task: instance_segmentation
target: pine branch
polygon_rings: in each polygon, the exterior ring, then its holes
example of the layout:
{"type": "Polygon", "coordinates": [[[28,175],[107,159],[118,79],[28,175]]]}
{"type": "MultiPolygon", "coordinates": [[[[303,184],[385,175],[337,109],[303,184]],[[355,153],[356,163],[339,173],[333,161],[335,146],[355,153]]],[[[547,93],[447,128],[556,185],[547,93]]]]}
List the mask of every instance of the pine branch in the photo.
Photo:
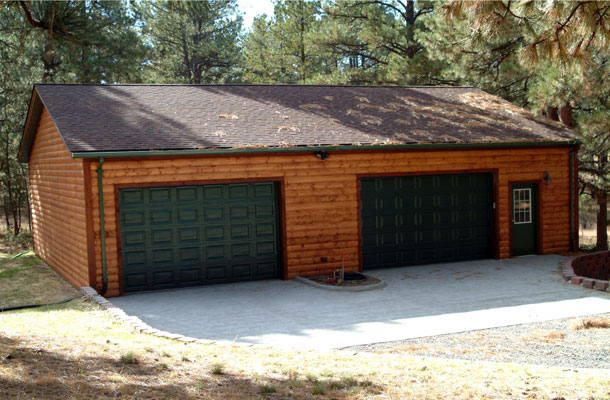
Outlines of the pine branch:
{"type": "Polygon", "coordinates": [[[30,9],[29,9],[26,1],[22,0],[19,1],[19,2],[21,6],[24,11],[26,18],[27,19],[31,26],[43,29],[48,29],[48,26],[45,25],[39,21],[36,21],[32,16],[30,9]]]}

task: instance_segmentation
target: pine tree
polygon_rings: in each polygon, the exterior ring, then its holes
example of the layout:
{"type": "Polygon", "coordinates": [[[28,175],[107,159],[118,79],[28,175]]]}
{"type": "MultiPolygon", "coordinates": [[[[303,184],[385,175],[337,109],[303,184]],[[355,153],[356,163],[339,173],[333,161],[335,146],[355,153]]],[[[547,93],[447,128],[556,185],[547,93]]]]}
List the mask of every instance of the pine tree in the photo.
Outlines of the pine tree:
{"type": "Polygon", "coordinates": [[[235,0],[210,0],[208,1],[146,1],[141,4],[144,24],[143,32],[151,43],[153,50],[147,70],[147,80],[156,83],[188,83],[192,84],[233,82],[239,79],[240,50],[239,46],[242,18],[237,12],[235,0]]]}
{"type": "Polygon", "coordinates": [[[319,0],[300,0],[282,1],[278,0],[274,4],[274,15],[270,19],[265,15],[257,17],[254,21],[253,25],[244,42],[244,59],[245,63],[244,80],[253,83],[316,83],[324,80],[324,76],[332,73],[336,68],[336,61],[325,50],[317,45],[317,38],[321,31],[324,23],[324,18],[319,0]]]}
{"type": "Polygon", "coordinates": [[[139,80],[145,51],[135,26],[135,17],[131,15],[127,3],[112,1],[76,1],[56,2],[34,1],[13,1],[0,4],[0,129],[0,185],[2,205],[8,230],[13,234],[20,234],[22,212],[27,208],[27,166],[19,163],[16,157],[33,85],[38,82],[97,83],[131,82],[139,80]]]}
{"type": "Polygon", "coordinates": [[[330,3],[324,10],[335,25],[321,41],[350,61],[350,70],[345,71],[350,75],[350,80],[360,83],[417,84],[432,84],[439,83],[436,79],[436,66],[428,61],[426,48],[419,39],[419,34],[427,30],[424,21],[433,11],[433,1],[399,0],[379,1],[375,0],[337,0],[330,3]]]}
{"type": "Polygon", "coordinates": [[[436,46],[434,56],[455,67],[445,73],[495,92],[529,107],[538,112],[545,112],[549,118],[560,120],[580,133],[583,143],[579,153],[581,168],[580,181],[583,191],[593,197],[598,204],[597,235],[597,249],[608,250],[607,223],[607,200],[610,176],[609,148],[610,134],[608,127],[610,103],[608,96],[610,92],[608,66],[610,55],[610,1],[543,2],[527,1],[496,1],[492,2],[452,1],[440,8],[431,28],[438,35],[443,25],[455,29],[453,37],[436,46]],[[459,50],[447,51],[452,45],[459,44],[459,50]]]}

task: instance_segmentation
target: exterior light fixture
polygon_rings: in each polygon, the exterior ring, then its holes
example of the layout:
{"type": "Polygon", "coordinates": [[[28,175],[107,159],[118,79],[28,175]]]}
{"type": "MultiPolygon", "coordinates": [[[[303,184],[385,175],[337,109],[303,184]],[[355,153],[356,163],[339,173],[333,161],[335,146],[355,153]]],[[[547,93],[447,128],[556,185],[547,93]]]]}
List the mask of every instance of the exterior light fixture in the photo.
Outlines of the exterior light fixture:
{"type": "Polygon", "coordinates": [[[328,152],[324,151],[316,151],[318,152],[314,152],[314,155],[321,160],[325,160],[330,157],[330,154],[328,152]]]}
{"type": "Polygon", "coordinates": [[[545,171],[543,177],[545,185],[550,186],[552,182],[552,179],[549,173],[545,171]]]}

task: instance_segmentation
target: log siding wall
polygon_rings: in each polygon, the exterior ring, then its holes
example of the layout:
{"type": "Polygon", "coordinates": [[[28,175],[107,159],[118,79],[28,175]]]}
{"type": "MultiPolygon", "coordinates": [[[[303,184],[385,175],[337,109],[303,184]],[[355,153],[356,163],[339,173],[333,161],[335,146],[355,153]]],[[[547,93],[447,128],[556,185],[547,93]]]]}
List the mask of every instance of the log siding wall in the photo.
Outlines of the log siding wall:
{"type": "MultiPolygon", "coordinates": [[[[331,153],[330,158],[324,161],[317,159],[312,153],[296,155],[262,155],[119,160],[106,159],[103,172],[108,275],[109,279],[107,296],[120,295],[121,260],[116,195],[119,187],[134,185],[201,184],[209,181],[224,182],[243,179],[281,181],[285,229],[283,240],[284,278],[291,278],[297,275],[312,275],[340,267],[342,253],[346,253],[346,268],[358,268],[360,255],[359,208],[358,176],[370,174],[401,174],[493,170],[497,171],[497,186],[495,195],[498,201],[497,253],[501,259],[510,256],[509,181],[542,181],[544,172],[548,172],[553,180],[551,185],[540,184],[542,244],[541,253],[551,253],[569,250],[569,151],[568,147],[402,152],[373,152],[331,153]],[[321,262],[321,257],[326,257],[328,262],[321,262]]],[[[101,282],[101,252],[97,185],[91,185],[92,195],[91,199],[95,245],[97,282],[101,282]]],[[[88,164],[93,182],[97,179],[97,161],[88,164]]],[[[84,268],[81,275],[85,276],[87,272],[84,268]]]]}
{"type": "Polygon", "coordinates": [[[49,114],[45,108],[41,116],[30,155],[29,168],[29,177],[33,240],[35,253],[68,281],[77,287],[90,285],[87,251],[87,228],[83,160],[73,160],[49,114]]]}

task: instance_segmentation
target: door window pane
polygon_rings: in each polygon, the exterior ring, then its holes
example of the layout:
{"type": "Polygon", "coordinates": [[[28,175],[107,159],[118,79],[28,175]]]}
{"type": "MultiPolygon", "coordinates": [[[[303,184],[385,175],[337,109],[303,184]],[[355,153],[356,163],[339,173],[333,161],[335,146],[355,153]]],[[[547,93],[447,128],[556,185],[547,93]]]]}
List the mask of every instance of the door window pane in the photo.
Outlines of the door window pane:
{"type": "Polygon", "coordinates": [[[531,223],[531,206],[532,208],[531,200],[531,189],[528,188],[524,189],[513,189],[513,223],[518,224],[531,223]]]}

